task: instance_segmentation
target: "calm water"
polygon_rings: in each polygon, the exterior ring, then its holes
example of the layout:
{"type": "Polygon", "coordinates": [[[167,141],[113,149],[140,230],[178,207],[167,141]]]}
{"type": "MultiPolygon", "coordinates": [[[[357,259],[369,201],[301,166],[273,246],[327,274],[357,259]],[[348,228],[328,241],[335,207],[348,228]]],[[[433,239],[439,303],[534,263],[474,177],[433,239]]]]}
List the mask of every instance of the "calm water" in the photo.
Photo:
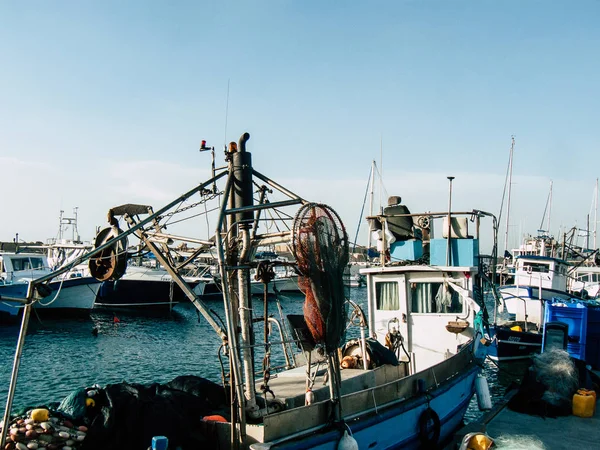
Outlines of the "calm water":
{"type": "MultiPolygon", "coordinates": [[[[61,400],[75,389],[95,384],[104,385],[123,381],[139,383],[166,382],[180,375],[189,374],[201,376],[221,383],[220,367],[216,356],[220,342],[211,328],[191,304],[178,306],[171,315],[149,316],[118,314],[119,323],[114,323],[113,313],[93,312],[88,319],[50,320],[40,321],[32,314],[22,357],[13,409],[61,400]],[[94,328],[98,328],[98,336],[91,334],[94,328]]],[[[0,327],[0,358],[3,362],[0,366],[0,410],[4,411],[18,333],[18,326],[0,327]]],[[[511,372],[520,375],[523,369],[518,366],[500,370],[488,361],[485,368],[493,400],[500,398],[513,379],[511,372]]],[[[299,296],[281,296],[281,304],[285,313],[301,313],[303,298],[299,296]]],[[[366,298],[366,289],[351,289],[351,299],[364,306],[366,298]]],[[[481,415],[474,398],[466,417],[467,422],[481,415]]],[[[207,303],[220,317],[224,318],[222,302],[215,300],[207,303]]],[[[273,349],[274,365],[283,361],[280,346],[273,349]]],[[[278,317],[275,301],[270,301],[270,313],[278,317]]],[[[263,357],[258,353],[256,359],[259,365],[263,357]]],[[[359,335],[356,327],[352,334],[359,335]]]]}

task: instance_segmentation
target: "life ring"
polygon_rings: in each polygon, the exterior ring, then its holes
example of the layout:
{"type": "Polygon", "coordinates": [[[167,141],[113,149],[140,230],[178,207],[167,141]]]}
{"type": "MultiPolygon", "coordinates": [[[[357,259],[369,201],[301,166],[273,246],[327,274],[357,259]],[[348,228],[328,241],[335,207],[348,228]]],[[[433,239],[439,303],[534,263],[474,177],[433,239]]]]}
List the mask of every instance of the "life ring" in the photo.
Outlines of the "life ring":
{"type": "Polygon", "coordinates": [[[429,406],[421,415],[418,422],[419,432],[419,439],[423,447],[427,449],[436,448],[439,438],[440,438],[441,424],[438,414],[429,406]],[[428,423],[433,422],[433,429],[428,423]]]}

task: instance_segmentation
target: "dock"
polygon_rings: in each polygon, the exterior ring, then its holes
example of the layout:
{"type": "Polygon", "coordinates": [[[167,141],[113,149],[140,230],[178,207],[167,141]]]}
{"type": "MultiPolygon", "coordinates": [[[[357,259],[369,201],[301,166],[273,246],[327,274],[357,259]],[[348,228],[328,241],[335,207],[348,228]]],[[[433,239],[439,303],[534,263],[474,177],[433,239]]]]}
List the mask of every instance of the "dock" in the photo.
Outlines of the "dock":
{"type": "Polygon", "coordinates": [[[516,392],[515,390],[508,393],[503,400],[479,420],[463,427],[456,435],[452,443],[446,450],[458,449],[465,435],[474,432],[485,432],[491,439],[496,439],[501,436],[526,436],[541,441],[547,450],[563,450],[600,448],[600,412],[596,409],[595,416],[588,418],[582,418],[575,415],[555,417],[543,417],[519,413],[511,410],[507,406],[509,401],[516,392]]]}

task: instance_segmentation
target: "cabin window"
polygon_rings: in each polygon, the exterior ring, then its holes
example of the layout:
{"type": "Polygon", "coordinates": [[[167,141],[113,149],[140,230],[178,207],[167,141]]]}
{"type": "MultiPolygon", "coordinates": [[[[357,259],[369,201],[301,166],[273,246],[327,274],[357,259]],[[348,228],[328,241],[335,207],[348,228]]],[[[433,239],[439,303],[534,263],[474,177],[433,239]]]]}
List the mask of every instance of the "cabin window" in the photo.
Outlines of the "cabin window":
{"type": "Polygon", "coordinates": [[[29,259],[27,258],[16,258],[11,261],[12,262],[13,270],[16,271],[28,270],[32,267],[30,267],[29,259]]]}
{"type": "Polygon", "coordinates": [[[17,258],[11,259],[12,265],[14,271],[19,271],[36,269],[40,269],[44,268],[43,259],[41,258],[31,257],[33,258],[17,258]]]}
{"type": "Polygon", "coordinates": [[[375,282],[376,306],[377,310],[392,310],[396,311],[400,309],[399,306],[399,290],[397,282],[393,281],[393,282],[375,282]]]}
{"type": "Polygon", "coordinates": [[[42,258],[32,257],[31,259],[30,257],[31,267],[33,269],[43,269],[44,267],[43,260],[42,258]]]}
{"type": "Polygon", "coordinates": [[[412,313],[433,313],[437,314],[452,313],[461,313],[463,309],[463,300],[461,295],[457,292],[453,290],[448,286],[444,287],[444,283],[411,283],[410,286],[412,313]]]}
{"type": "Polygon", "coordinates": [[[588,274],[584,274],[580,277],[580,281],[587,282],[591,281],[589,280],[589,276],[588,274]]]}
{"type": "Polygon", "coordinates": [[[527,272],[528,273],[548,273],[549,271],[549,264],[540,263],[528,262],[523,264],[523,270],[527,272]]]}

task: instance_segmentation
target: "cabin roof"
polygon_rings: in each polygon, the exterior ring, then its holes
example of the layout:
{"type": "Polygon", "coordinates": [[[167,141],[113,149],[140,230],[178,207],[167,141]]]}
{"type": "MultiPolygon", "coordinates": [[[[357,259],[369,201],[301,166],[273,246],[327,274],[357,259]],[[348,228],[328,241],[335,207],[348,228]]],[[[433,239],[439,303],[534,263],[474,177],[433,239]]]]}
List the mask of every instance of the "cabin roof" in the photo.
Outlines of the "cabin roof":
{"type": "Polygon", "coordinates": [[[525,260],[544,261],[548,261],[548,262],[552,261],[558,264],[569,265],[570,265],[570,263],[564,260],[557,258],[545,256],[537,255],[524,255],[522,256],[517,256],[516,259],[519,260],[525,260]]]}
{"type": "Polygon", "coordinates": [[[360,269],[360,274],[373,274],[384,273],[388,274],[393,273],[422,272],[477,272],[477,267],[459,266],[438,266],[420,265],[414,264],[416,265],[392,266],[384,266],[386,267],[377,266],[360,269]]]}

